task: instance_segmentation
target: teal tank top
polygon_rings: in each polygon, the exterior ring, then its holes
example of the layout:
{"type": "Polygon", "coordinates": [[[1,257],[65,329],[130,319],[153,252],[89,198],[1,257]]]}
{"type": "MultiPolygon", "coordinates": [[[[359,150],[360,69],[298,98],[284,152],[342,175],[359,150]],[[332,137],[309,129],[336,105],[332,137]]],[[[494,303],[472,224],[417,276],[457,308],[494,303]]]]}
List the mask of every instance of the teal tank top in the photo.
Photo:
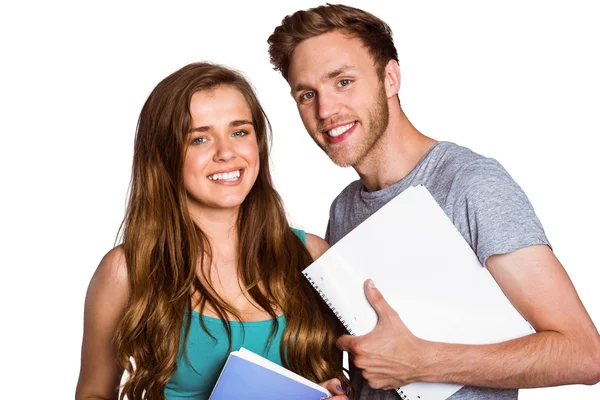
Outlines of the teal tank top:
{"type": "MultiPolygon", "coordinates": [[[[183,339],[186,332],[181,332],[182,338],[175,372],[165,387],[164,393],[167,400],[204,400],[208,399],[229,354],[228,349],[229,344],[226,331],[220,319],[202,315],[192,310],[190,330],[187,345],[187,358],[185,353],[183,339]],[[211,338],[202,328],[200,324],[201,317],[207,328],[216,339],[211,338]]],[[[277,317],[278,329],[269,347],[268,341],[274,322],[270,320],[251,322],[230,321],[231,328],[232,350],[236,351],[243,347],[276,363],[282,365],[279,348],[282,336],[286,326],[285,315],[277,317]]],[[[306,244],[305,231],[293,229],[294,233],[306,244]]]]}

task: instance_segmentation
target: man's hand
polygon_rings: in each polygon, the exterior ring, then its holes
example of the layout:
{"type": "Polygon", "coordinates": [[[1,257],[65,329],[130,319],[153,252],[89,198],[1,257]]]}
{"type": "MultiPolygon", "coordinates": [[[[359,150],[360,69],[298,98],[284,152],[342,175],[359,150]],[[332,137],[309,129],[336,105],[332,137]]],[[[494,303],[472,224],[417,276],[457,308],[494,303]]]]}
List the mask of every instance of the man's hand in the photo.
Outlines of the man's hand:
{"type": "Polygon", "coordinates": [[[322,381],[319,385],[323,387],[333,394],[333,396],[327,399],[340,400],[348,400],[348,397],[344,393],[340,380],[336,378],[323,382],[322,381]]]}
{"type": "Polygon", "coordinates": [[[362,375],[371,388],[378,389],[394,389],[407,384],[421,380],[419,368],[424,356],[426,342],[413,335],[401,320],[398,314],[386,301],[370,279],[365,282],[365,291],[367,299],[378,314],[378,322],[374,330],[363,336],[354,337],[349,335],[344,335],[337,340],[337,347],[350,353],[354,365],[362,370],[362,375]]]}

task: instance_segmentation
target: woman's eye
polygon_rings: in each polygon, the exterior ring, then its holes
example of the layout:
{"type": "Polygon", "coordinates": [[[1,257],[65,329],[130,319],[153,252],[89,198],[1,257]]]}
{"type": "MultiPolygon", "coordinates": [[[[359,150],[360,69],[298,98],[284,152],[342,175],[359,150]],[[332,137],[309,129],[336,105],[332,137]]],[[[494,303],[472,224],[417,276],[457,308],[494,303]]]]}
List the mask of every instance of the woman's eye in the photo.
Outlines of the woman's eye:
{"type": "Polygon", "coordinates": [[[239,131],[237,131],[232,134],[232,136],[237,137],[235,136],[239,137],[244,136],[248,134],[248,132],[241,130],[239,131]]]}
{"type": "Polygon", "coordinates": [[[348,85],[352,82],[348,79],[343,79],[338,82],[338,86],[343,87],[348,85]]]}
{"type": "Polygon", "coordinates": [[[192,144],[201,144],[206,142],[208,140],[204,137],[198,137],[193,140],[192,144]]]}

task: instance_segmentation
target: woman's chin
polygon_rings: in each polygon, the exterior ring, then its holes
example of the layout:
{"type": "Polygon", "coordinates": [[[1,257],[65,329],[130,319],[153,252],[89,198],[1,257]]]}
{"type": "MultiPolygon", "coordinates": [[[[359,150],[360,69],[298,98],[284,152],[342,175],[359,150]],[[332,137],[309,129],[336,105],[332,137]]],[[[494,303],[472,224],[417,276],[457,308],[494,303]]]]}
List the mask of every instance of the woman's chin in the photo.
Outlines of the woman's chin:
{"type": "Polygon", "coordinates": [[[246,197],[247,196],[241,197],[235,196],[234,198],[233,196],[229,198],[219,199],[219,201],[215,202],[215,208],[224,209],[222,210],[231,209],[237,209],[241,206],[244,201],[246,197]]]}

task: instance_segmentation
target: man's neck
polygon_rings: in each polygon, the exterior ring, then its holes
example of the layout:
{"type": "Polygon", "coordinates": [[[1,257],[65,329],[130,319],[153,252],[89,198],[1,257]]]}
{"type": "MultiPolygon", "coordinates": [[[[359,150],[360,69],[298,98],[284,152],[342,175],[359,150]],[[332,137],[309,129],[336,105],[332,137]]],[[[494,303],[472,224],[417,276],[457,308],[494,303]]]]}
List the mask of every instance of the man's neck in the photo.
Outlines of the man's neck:
{"type": "Polygon", "coordinates": [[[385,133],[361,162],[354,167],[358,174],[365,189],[370,192],[380,190],[397,183],[410,173],[425,154],[437,142],[421,133],[410,123],[400,107],[390,107],[389,123],[385,133]]]}

